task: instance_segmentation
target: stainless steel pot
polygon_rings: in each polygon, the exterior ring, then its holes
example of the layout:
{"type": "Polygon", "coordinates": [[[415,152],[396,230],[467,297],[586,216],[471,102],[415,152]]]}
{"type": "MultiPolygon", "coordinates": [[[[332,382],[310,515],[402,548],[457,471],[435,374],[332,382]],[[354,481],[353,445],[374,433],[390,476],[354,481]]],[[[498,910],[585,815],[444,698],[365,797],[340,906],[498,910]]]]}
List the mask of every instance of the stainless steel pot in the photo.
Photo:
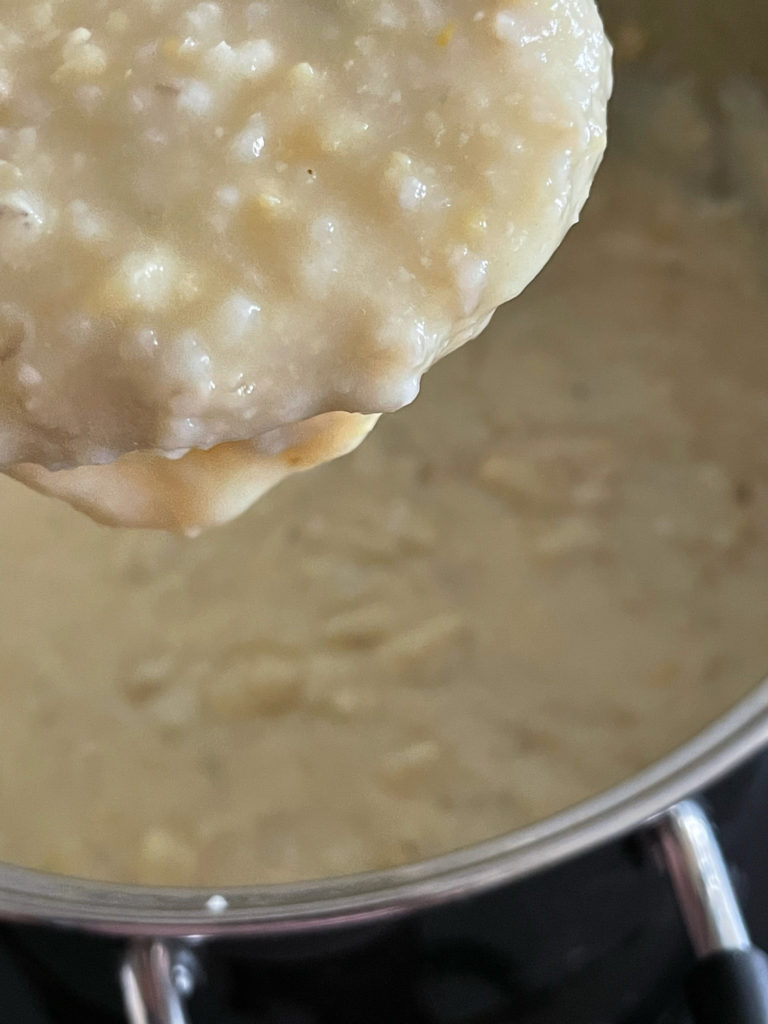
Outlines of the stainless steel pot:
{"type": "MultiPolygon", "coordinates": [[[[668,865],[697,953],[707,958],[720,949],[743,950],[749,942],[713,836],[701,812],[687,800],[768,745],[768,681],[698,737],[627,782],[541,823],[442,857],[390,871],[295,885],[212,890],[166,889],[109,885],[0,866],[0,918],[64,926],[131,939],[122,975],[127,1012],[133,1021],[179,1024],[185,1019],[183,999],[194,983],[194,945],[208,939],[296,933],[375,922],[523,879],[625,834],[645,830],[654,836],[668,865]]],[[[768,42],[768,9],[756,0],[740,0],[727,5],[686,0],[605,0],[603,8],[610,31],[629,20],[645,29],[651,42],[650,65],[697,73],[704,70],[715,76],[742,73],[768,78],[763,56],[768,42]]],[[[728,1020],[768,1021],[768,1002],[757,1010],[766,1016],[728,1016],[728,1020]]]]}

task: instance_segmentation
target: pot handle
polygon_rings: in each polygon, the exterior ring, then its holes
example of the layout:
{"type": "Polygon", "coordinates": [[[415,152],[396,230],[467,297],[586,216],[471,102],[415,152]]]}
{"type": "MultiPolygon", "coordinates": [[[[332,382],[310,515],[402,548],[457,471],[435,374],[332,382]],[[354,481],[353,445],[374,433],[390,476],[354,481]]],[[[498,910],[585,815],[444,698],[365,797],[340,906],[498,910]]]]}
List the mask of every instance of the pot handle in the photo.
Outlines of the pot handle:
{"type": "Polygon", "coordinates": [[[194,990],[197,972],[197,965],[191,950],[182,943],[155,939],[140,939],[132,941],[129,945],[120,970],[120,981],[127,1021],[131,1024],[190,1024],[186,1011],[186,1000],[194,990]]]}
{"type": "Polygon", "coordinates": [[[768,956],[752,945],[718,842],[709,819],[700,805],[693,801],[684,801],[670,808],[655,824],[663,857],[698,962],[688,981],[687,992],[689,1005],[695,1024],[768,1024],[768,956]]]}

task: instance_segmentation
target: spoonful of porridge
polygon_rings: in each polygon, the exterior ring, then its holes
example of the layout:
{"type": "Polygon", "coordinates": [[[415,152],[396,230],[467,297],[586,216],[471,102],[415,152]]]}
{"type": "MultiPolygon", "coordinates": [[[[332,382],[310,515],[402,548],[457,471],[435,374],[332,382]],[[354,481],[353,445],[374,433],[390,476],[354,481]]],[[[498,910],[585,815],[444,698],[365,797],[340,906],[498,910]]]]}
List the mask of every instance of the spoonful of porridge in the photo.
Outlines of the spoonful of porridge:
{"type": "Polygon", "coordinates": [[[606,106],[611,87],[610,50],[593,0],[219,0],[4,0],[0,6],[0,470],[72,503],[102,522],[194,532],[234,517],[284,476],[351,451],[382,415],[414,400],[422,374],[438,359],[480,333],[497,306],[517,295],[541,269],[578,217],[605,147],[606,106]]]}

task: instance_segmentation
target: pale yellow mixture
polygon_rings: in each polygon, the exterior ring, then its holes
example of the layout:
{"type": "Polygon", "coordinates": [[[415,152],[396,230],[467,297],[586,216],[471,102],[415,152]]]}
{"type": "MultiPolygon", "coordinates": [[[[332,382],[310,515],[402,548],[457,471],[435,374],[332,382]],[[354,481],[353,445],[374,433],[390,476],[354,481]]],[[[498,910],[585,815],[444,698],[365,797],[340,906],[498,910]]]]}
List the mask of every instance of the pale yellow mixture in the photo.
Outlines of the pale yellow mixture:
{"type": "Polygon", "coordinates": [[[435,367],[414,406],[385,420],[360,450],[335,464],[289,480],[238,521],[190,541],[158,533],[108,530],[7,480],[0,489],[0,853],[5,859],[69,873],[152,882],[215,884],[296,879],[391,865],[455,848],[546,815],[631,774],[691,735],[748,690],[768,668],[768,299],[759,172],[768,148],[768,112],[758,89],[735,80],[717,87],[715,118],[685,80],[664,89],[628,72],[613,114],[613,146],[581,225],[527,294],[500,312],[483,339],[435,367]]]}
{"type": "Polygon", "coordinates": [[[593,0],[205,0],[1,0],[0,5],[0,467],[45,490],[61,494],[104,521],[192,530],[234,516],[285,474],[348,451],[365,438],[379,414],[401,408],[416,396],[421,376],[438,358],[478,334],[497,305],[517,295],[542,268],[580,212],[605,146],[606,103],[611,85],[610,50],[593,0]]]}

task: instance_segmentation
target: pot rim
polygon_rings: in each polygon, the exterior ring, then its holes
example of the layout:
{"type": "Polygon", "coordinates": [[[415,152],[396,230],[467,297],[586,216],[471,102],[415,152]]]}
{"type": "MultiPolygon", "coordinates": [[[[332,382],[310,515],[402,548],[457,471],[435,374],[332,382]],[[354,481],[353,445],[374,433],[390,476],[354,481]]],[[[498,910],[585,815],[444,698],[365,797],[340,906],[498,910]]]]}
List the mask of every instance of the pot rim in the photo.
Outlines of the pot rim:
{"type": "Polygon", "coordinates": [[[701,791],[768,745],[768,678],[731,709],[693,739],[628,780],[549,818],[513,832],[431,859],[388,870],[295,884],[215,888],[162,888],[101,883],[0,864],[0,917],[29,923],[58,925],[116,936],[170,936],[197,938],[269,935],[364,924],[471,895],[531,875],[637,829],[681,799],[701,791]]]}

